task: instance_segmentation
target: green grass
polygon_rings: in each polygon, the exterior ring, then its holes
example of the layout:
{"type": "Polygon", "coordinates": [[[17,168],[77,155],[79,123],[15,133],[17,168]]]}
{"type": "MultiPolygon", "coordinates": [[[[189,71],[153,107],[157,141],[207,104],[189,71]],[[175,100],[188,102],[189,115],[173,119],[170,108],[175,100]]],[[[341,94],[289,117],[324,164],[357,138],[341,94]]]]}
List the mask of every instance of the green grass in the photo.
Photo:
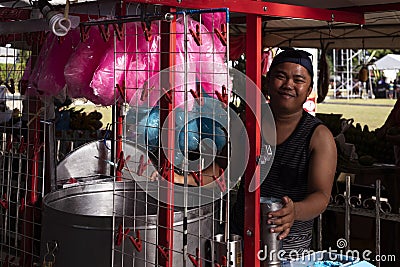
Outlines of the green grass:
{"type": "MultiPolygon", "coordinates": [[[[347,119],[354,118],[354,124],[359,123],[363,126],[368,125],[369,129],[373,130],[383,125],[383,124],[395,103],[395,100],[389,99],[327,99],[322,103],[317,105],[317,113],[323,113],[328,114],[332,113],[337,114],[342,114],[342,117],[347,119]]],[[[75,108],[84,108],[87,113],[96,110],[103,114],[102,122],[104,129],[107,124],[111,122],[112,115],[112,111],[111,107],[103,107],[91,105],[80,105],[75,108]]]]}
{"type": "Polygon", "coordinates": [[[354,120],[353,124],[360,123],[361,126],[368,125],[369,129],[373,130],[382,126],[394,105],[396,100],[390,99],[326,99],[323,103],[317,104],[317,113],[323,113],[328,114],[332,113],[337,114],[343,114],[342,118],[350,119],[353,118],[354,120]]]}

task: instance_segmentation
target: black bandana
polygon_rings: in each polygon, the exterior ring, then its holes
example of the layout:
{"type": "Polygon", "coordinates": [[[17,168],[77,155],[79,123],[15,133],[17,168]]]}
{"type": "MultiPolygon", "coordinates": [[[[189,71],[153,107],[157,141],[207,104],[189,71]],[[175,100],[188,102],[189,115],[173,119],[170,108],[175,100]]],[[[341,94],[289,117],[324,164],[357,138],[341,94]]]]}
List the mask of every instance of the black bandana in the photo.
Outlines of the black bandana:
{"type": "Polygon", "coordinates": [[[313,67],[312,62],[310,57],[312,56],[311,54],[305,51],[301,50],[288,49],[281,52],[274,57],[272,62],[270,66],[270,69],[281,63],[288,62],[295,63],[300,65],[307,69],[307,70],[311,76],[311,80],[313,80],[313,67]]]}

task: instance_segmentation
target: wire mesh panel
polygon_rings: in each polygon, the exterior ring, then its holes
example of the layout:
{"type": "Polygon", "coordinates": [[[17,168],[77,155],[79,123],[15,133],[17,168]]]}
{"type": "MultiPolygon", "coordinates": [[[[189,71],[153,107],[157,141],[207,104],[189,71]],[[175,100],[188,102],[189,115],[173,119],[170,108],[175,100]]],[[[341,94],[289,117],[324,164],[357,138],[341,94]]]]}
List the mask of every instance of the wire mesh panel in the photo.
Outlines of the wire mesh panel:
{"type": "MultiPolygon", "coordinates": [[[[130,36],[127,30],[126,40],[135,43],[137,48],[133,53],[131,63],[127,64],[125,88],[129,104],[124,133],[124,140],[141,150],[140,154],[126,156],[123,169],[125,190],[115,190],[113,220],[115,229],[113,251],[113,266],[224,266],[231,260],[231,266],[240,266],[241,261],[239,245],[233,258],[228,257],[234,246],[228,246],[230,240],[229,229],[229,189],[235,185],[237,181],[231,181],[227,167],[229,160],[229,121],[232,110],[228,107],[232,96],[232,85],[227,60],[228,21],[226,10],[193,11],[161,14],[166,20],[149,20],[141,24],[143,30],[135,31],[130,36]]],[[[238,237],[232,237],[234,243],[240,244],[238,237]]]]}
{"type": "MultiPolygon", "coordinates": [[[[116,19],[91,20],[84,22],[61,39],[50,33],[32,34],[24,56],[15,56],[24,66],[17,68],[19,63],[7,64],[4,70],[5,101],[15,113],[3,125],[1,165],[2,205],[1,261],[3,265],[28,266],[56,264],[62,266],[219,266],[240,264],[240,239],[229,234],[229,213],[232,188],[237,182],[238,174],[233,180],[230,167],[230,122],[232,114],[232,83],[227,61],[228,49],[228,10],[186,11],[166,10],[157,6],[151,7],[141,6],[139,15],[122,15],[116,19]],[[66,95],[73,98],[84,98],[97,105],[112,106],[113,114],[111,123],[106,127],[104,138],[73,154],[94,156],[70,166],[65,161],[63,167],[93,169],[88,164],[97,164],[96,170],[105,169],[107,176],[93,179],[87,177],[67,177],[72,173],[86,173],[73,170],[65,170],[61,185],[55,172],[57,159],[54,136],[54,102],[64,100],[66,95]],[[21,86],[12,85],[10,70],[21,86]],[[87,150],[98,149],[93,154],[87,150]],[[16,93],[10,93],[14,86],[16,93]]],[[[69,153],[67,161],[73,157],[69,153]]]]}
{"type": "Polygon", "coordinates": [[[1,160],[0,168],[1,198],[1,223],[0,257],[2,266],[32,266],[39,263],[41,222],[41,202],[46,186],[43,179],[46,167],[44,163],[44,139],[47,127],[40,121],[45,121],[50,115],[46,109],[46,102],[30,89],[34,85],[29,83],[28,78],[38,56],[42,42],[43,33],[34,33],[30,34],[10,34],[3,36],[1,45],[0,82],[1,94],[0,98],[1,106],[1,160]]]}

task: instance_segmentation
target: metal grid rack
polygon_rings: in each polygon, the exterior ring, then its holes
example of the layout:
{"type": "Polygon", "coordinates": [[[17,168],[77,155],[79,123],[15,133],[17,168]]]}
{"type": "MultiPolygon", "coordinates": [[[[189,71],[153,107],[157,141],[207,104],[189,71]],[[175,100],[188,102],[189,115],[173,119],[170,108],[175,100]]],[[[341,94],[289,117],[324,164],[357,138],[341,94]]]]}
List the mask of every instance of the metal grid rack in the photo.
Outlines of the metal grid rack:
{"type": "Polygon", "coordinates": [[[2,119],[0,127],[1,131],[1,163],[0,167],[1,179],[1,230],[0,253],[3,266],[31,266],[39,261],[40,236],[41,228],[41,201],[47,188],[44,182],[45,169],[50,167],[44,165],[44,146],[48,147],[50,139],[45,140],[44,136],[49,135],[49,128],[45,121],[52,115],[47,112],[46,107],[38,97],[27,97],[26,90],[28,85],[24,79],[26,67],[30,64],[34,64],[35,58],[38,54],[40,43],[39,34],[33,35],[14,34],[16,35],[8,35],[8,40],[3,40],[2,49],[5,53],[5,60],[0,70],[2,96],[0,100],[2,107],[1,113],[2,119]],[[9,43],[26,43],[30,45],[29,49],[11,49],[9,43]]]}
{"type": "MultiPolygon", "coordinates": [[[[144,70],[146,81],[139,86],[131,86],[125,84],[126,95],[130,95],[129,90],[138,90],[131,101],[129,110],[126,117],[126,141],[132,141],[135,147],[145,147],[152,153],[140,157],[136,154],[136,159],[129,158],[125,163],[128,169],[122,171],[122,176],[131,176],[135,181],[134,190],[115,191],[113,219],[114,228],[119,230],[114,234],[113,257],[113,264],[117,266],[196,266],[218,264],[223,265],[227,257],[227,251],[218,258],[213,252],[215,245],[212,238],[218,234],[224,234],[221,229],[228,228],[226,200],[222,197],[226,191],[226,182],[229,178],[209,177],[200,171],[210,164],[216,164],[207,160],[212,154],[206,144],[194,149],[191,142],[205,135],[215,143],[218,138],[227,138],[218,135],[216,123],[207,126],[206,122],[217,122],[227,127],[228,116],[226,112],[229,90],[229,72],[226,66],[227,48],[222,42],[227,40],[227,18],[222,22],[214,22],[214,16],[218,10],[200,11],[193,10],[186,12],[168,13],[164,17],[173,16],[177,17],[171,22],[156,21],[152,23],[152,38],[159,41],[159,50],[149,53],[136,53],[136,57],[144,56],[146,62],[160,61],[156,68],[163,71],[154,76],[150,69],[144,70]],[[215,179],[214,186],[211,190],[211,195],[206,194],[207,189],[187,187],[191,175],[197,176],[199,185],[203,185],[203,181],[215,179]],[[184,177],[183,186],[173,185],[175,169],[180,169],[179,176],[184,177]],[[157,123],[148,125],[143,123],[141,117],[148,116],[147,120],[152,119],[153,114],[157,123]],[[208,14],[210,26],[211,30],[200,24],[208,14]],[[156,168],[160,176],[154,182],[147,178],[153,175],[156,168]],[[151,131],[156,132],[157,140],[152,140],[151,131]],[[218,29],[220,39],[212,29],[218,29]],[[148,168],[150,162],[154,163],[154,168],[148,168]],[[224,30],[222,35],[220,29],[224,30]]],[[[127,71],[138,73],[143,70],[136,64],[127,71]]],[[[131,182],[126,182],[125,189],[132,186],[131,182]]],[[[227,17],[226,10],[218,11],[227,17]]],[[[117,173],[116,180],[121,175],[117,173]]],[[[138,40],[140,36],[132,38],[138,40]]]]}

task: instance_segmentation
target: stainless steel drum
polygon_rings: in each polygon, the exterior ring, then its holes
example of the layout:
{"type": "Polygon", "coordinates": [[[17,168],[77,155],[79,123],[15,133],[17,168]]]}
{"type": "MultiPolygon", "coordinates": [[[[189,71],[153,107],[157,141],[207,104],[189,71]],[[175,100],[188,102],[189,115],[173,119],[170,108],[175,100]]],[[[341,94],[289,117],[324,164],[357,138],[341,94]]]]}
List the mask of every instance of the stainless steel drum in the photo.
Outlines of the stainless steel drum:
{"type": "MultiPolygon", "coordinates": [[[[56,266],[61,267],[85,267],[133,266],[137,267],[146,266],[156,266],[157,245],[157,226],[158,222],[157,209],[157,201],[144,192],[134,182],[126,183],[117,183],[107,182],[104,183],[81,185],[52,192],[45,196],[44,201],[42,223],[41,254],[42,258],[47,254],[49,245],[57,243],[57,248],[55,252],[56,266]],[[123,222],[124,229],[130,228],[130,234],[139,230],[143,247],[139,253],[127,237],[122,244],[114,247],[113,234],[123,222]],[[113,211],[116,215],[115,223],[113,227],[113,211]]],[[[196,256],[196,248],[200,249],[200,256],[206,254],[205,241],[213,237],[213,216],[216,212],[213,203],[201,207],[190,209],[188,213],[188,253],[196,256]]],[[[182,257],[186,257],[187,266],[193,266],[188,257],[182,255],[183,241],[183,213],[175,210],[174,217],[174,241],[173,266],[184,266],[182,257]]]]}
{"type": "MultiPolygon", "coordinates": [[[[102,140],[87,143],[79,147],[67,155],[62,161],[58,163],[56,170],[56,187],[58,188],[66,185],[70,178],[74,178],[79,182],[86,182],[110,178],[110,167],[112,166],[111,157],[111,143],[110,139],[105,142],[102,140]]],[[[122,148],[125,156],[131,158],[126,162],[126,166],[133,171],[136,171],[141,157],[143,157],[144,162],[148,162],[149,158],[147,154],[146,149],[134,143],[125,141],[122,148]]],[[[125,168],[123,171],[123,178],[128,179],[133,179],[132,175],[125,168]]],[[[152,164],[147,165],[145,174],[151,174],[155,169],[152,164]]],[[[141,177],[135,176],[135,179],[141,179],[141,177]]],[[[117,161],[118,159],[113,160],[117,161]]]]}

